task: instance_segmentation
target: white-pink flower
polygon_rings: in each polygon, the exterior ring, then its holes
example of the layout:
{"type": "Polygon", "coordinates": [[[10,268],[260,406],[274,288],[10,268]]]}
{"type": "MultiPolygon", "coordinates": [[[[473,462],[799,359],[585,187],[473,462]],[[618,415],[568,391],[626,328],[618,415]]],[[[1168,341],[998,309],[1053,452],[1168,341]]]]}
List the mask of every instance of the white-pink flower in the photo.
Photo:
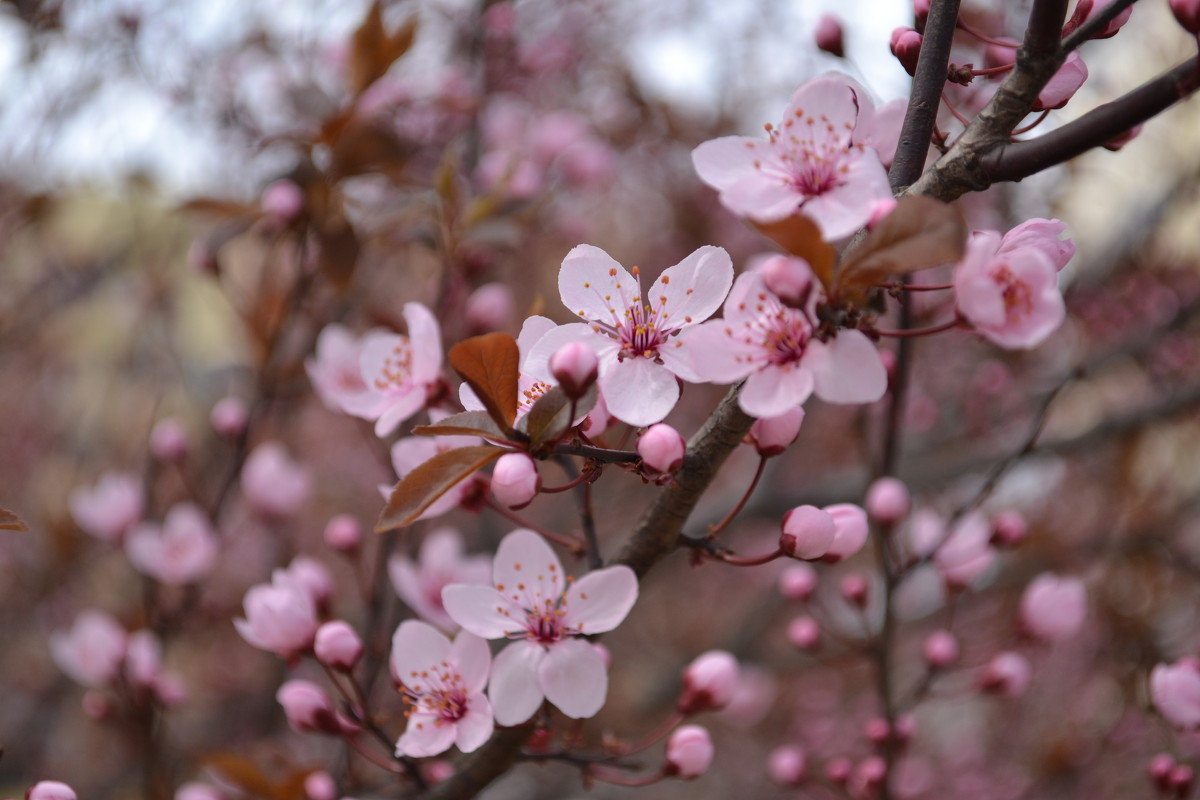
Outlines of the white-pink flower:
{"type": "Polygon", "coordinates": [[[102,475],[94,487],[76,487],[69,496],[69,508],[72,516],[81,529],[99,539],[109,542],[119,542],[130,527],[137,523],[143,513],[144,497],[142,485],[139,479],[129,474],[108,472],[102,475]]]}
{"type": "Polygon", "coordinates": [[[155,524],[145,523],[136,526],[128,535],[125,542],[126,553],[135,568],[165,584],[180,585],[192,582],[208,574],[215,563],[218,552],[218,539],[206,515],[194,504],[185,502],[174,505],[167,514],[161,527],[155,524]]]}
{"type": "Polygon", "coordinates": [[[85,686],[98,687],[106,684],[118,675],[125,657],[128,637],[124,628],[109,614],[96,610],[85,610],[79,614],[67,632],[57,631],[50,634],[49,643],[52,657],[61,670],[77,682],[85,686]]]}
{"type": "Polygon", "coordinates": [[[280,442],[270,441],[259,444],[250,454],[243,465],[240,477],[241,488],[247,500],[256,511],[271,517],[287,518],[296,513],[307,499],[311,486],[311,477],[308,470],[293,460],[280,442]]]}
{"type": "Polygon", "coordinates": [[[599,359],[599,386],[611,415],[638,428],[661,421],[673,408],[680,394],[676,377],[691,381],[698,380],[678,333],[709,318],[721,305],[733,280],[733,265],[725,250],[711,246],[700,247],[677,265],[667,268],[644,292],[639,269],[634,266],[632,274],[598,247],[581,244],[570,251],[560,269],[558,283],[562,301],[572,313],[590,322],[564,325],[547,332],[534,347],[529,360],[531,373],[549,375],[549,357],[570,341],[580,341],[592,347],[599,359]]]}
{"type": "Polygon", "coordinates": [[[1068,637],[1076,633],[1085,621],[1087,610],[1087,592],[1083,581],[1074,577],[1043,573],[1035,578],[1027,587],[1022,596],[1020,615],[1021,623],[1028,632],[1044,640],[1051,641],[1068,637]]]}
{"type": "MultiPolygon", "coordinates": [[[[531,360],[532,349],[542,337],[557,327],[553,320],[543,316],[535,315],[526,318],[517,339],[519,357],[518,390],[516,415],[517,419],[523,417],[542,396],[554,386],[556,382],[546,360],[536,363],[531,360]]],[[[459,398],[465,409],[483,411],[485,407],[468,384],[464,382],[459,386],[459,398]]]]}
{"type": "Polygon", "coordinates": [[[1001,347],[1027,349],[1037,346],[1059,327],[1065,316],[1065,306],[1057,282],[1057,274],[1074,252],[1074,244],[1057,238],[1065,226],[1058,220],[1029,220],[1002,237],[995,231],[975,232],[968,241],[966,254],[955,270],[955,287],[957,307],[961,313],[981,334],[1001,347]]]}
{"type": "Polygon", "coordinates": [[[486,555],[464,556],[462,537],[453,528],[440,528],[428,534],[422,542],[416,563],[405,554],[393,555],[388,564],[388,571],[395,590],[413,612],[426,621],[445,631],[457,631],[459,626],[445,611],[442,601],[442,588],[452,584],[486,585],[490,582],[491,572],[490,560],[486,555]]]}
{"type": "Polygon", "coordinates": [[[329,409],[368,419],[377,419],[381,399],[379,395],[368,390],[360,365],[360,359],[364,338],[390,334],[382,329],[372,329],[361,340],[344,326],[334,322],[323,328],[317,339],[315,355],[305,360],[305,369],[318,395],[329,409]]]}
{"type": "Polygon", "coordinates": [[[463,753],[472,752],[489,739],[494,729],[492,709],[483,691],[488,679],[491,658],[487,642],[468,632],[460,632],[453,643],[430,625],[419,621],[409,620],[400,625],[393,637],[391,659],[392,674],[402,683],[406,704],[407,728],[396,743],[397,756],[424,757],[440,754],[456,744],[463,753]]]}
{"type": "Polygon", "coordinates": [[[292,658],[312,645],[318,623],[315,603],[311,590],[289,572],[281,569],[273,572],[271,584],[262,584],[251,587],[244,598],[245,618],[234,619],[234,626],[248,643],[258,648],[274,652],[284,658],[292,658]]]}
{"type": "Polygon", "coordinates": [[[425,406],[428,391],[438,380],[443,355],[440,328],[434,315],[421,303],[411,302],[405,304],[403,312],[408,328],[408,336],[385,332],[370,332],[362,338],[359,364],[368,395],[363,401],[370,411],[357,415],[376,420],[375,433],[381,437],[390,435],[400,424],[425,406]]]}
{"type": "Polygon", "coordinates": [[[696,372],[705,380],[716,383],[731,383],[746,378],[738,403],[746,413],[759,418],[778,416],[805,402],[812,393],[830,403],[869,403],[881,398],[887,387],[887,375],[877,349],[861,331],[843,329],[827,341],[817,338],[811,310],[787,307],[766,287],[760,272],[745,272],[735,282],[724,307],[724,319],[706,322],[686,335],[687,350],[694,354],[696,372]]]}
{"type": "Polygon", "coordinates": [[[867,131],[873,128],[874,104],[861,86],[842,75],[828,74],[802,85],[793,96],[778,127],[768,126],[768,140],[739,136],[722,137],[702,144],[693,151],[693,163],[701,179],[719,191],[722,204],[735,214],[764,222],[778,221],[801,211],[817,222],[826,240],[845,238],[866,224],[877,201],[891,196],[886,171],[878,155],[868,143],[867,131]]]}
{"type": "Polygon", "coordinates": [[[613,630],[623,621],[636,601],[638,590],[635,574],[626,566],[617,566],[593,571],[577,581],[568,580],[556,555],[538,533],[520,528],[506,536],[499,545],[493,568],[494,587],[453,585],[443,589],[443,602],[448,614],[466,630],[488,639],[507,638],[516,640],[501,652],[493,665],[489,694],[498,724],[514,726],[530,718],[546,698],[570,718],[590,718],[603,706],[607,693],[607,673],[603,657],[588,641],[575,637],[613,630]]]}

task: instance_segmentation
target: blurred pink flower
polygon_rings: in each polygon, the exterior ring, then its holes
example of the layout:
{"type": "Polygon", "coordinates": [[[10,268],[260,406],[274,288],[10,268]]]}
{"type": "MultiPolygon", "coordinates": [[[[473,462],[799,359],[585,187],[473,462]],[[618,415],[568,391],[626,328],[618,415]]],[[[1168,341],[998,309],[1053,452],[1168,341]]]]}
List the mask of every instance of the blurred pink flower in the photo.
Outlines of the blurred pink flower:
{"type": "Polygon", "coordinates": [[[1021,599],[1020,617],[1023,627],[1034,636],[1049,641],[1065,638],[1075,634],[1083,624],[1087,610],[1087,591],[1082,581],[1073,577],[1061,577],[1051,573],[1043,573],[1035,578],[1026,588],[1021,599]]]}
{"type": "Polygon", "coordinates": [[[376,418],[381,399],[377,394],[369,391],[360,366],[360,358],[364,342],[368,336],[375,337],[393,335],[383,329],[373,329],[359,339],[345,326],[333,322],[323,328],[317,339],[315,355],[305,360],[305,369],[319,397],[330,410],[338,411],[368,419],[376,418]]]}
{"type": "Polygon", "coordinates": [[[26,800],[77,800],[77,796],[74,790],[66,784],[56,781],[40,781],[29,789],[26,794],[26,800]]]}
{"type": "Polygon", "coordinates": [[[683,671],[683,691],[676,706],[682,714],[691,714],[709,710],[719,710],[726,707],[732,700],[738,688],[740,677],[740,669],[737,659],[727,651],[713,650],[699,655],[683,671]]]}
{"type": "Polygon", "coordinates": [[[312,645],[318,624],[315,604],[311,591],[286,570],[278,569],[272,574],[272,583],[252,586],[244,597],[245,618],[234,619],[234,626],[248,643],[258,648],[274,652],[281,657],[291,659],[312,645]]]}
{"type": "Polygon", "coordinates": [[[530,718],[546,698],[570,718],[588,718],[597,713],[606,700],[608,679],[603,657],[585,640],[572,637],[611,631],[624,620],[638,597],[637,579],[630,568],[621,565],[593,571],[566,588],[567,581],[558,558],[541,536],[529,530],[519,529],[507,535],[499,545],[493,568],[494,588],[485,586],[449,585],[442,591],[446,612],[466,630],[488,639],[505,638],[516,639],[495,659],[489,691],[497,723],[514,726],[530,718]]]}
{"type": "Polygon", "coordinates": [[[364,650],[362,639],[354,628],[342,620],[335,620],[323,623],[315,632],[314,649],[317,658],[323,665],[343,671],[350,671],[362,657],[364,650]]]}
{"type": "Polygon", "coordinates": [[[832,72],[802,85],[792,97],[779,127],[768,127],[768,141],[741,136],[731,136],[705,142],[693,151],[693,161],[700,179],[719,190],[721,203],[735,214],[764,222],[778,221],[801,211],[819,225],[825,239],[842,239],[865,225],[877,200],[892,196],[886,172],[876,152],[864,143],[858,128],[868,128],[875,106],[862,87],[843,76],[832,72]]]}
{"type": "Polygon", "coordinates": [[[1153,702],[1163,716],[1172,724],[1179,728],[1192,730],[1200,727],[1200,662],[1193,658],[1183,658],[1170,665],[1164,664],[1157,664],[1150,674],[1150,691],[1153,702]]]}
{"type": "Polygon", "coordinates": [[[77,487],[70,493],[69,508],[72,516],[81,529],[93,536],[106,542],[119,542],[130,527],[140,520],[144,506],[144,496],[141,481],[131,474],[108,472],[103,474],[93,488],[77,487]]]}
{"type": "Polygon", "coordinates": [[[547,332],[533,348],[527,369],[534,374],[549,374],[548,361],[563,345],[576,340],[592,347],[599,359],[599,386],[611,415],[638,428],[660,421],[672,410],[680,394],[677,379],[698,380],[678,333],[710,317],[721,306],[733,279],[732,261],[722,248],[703,246],[661,274],[644,293],[639,269],[634,266],[633,275],[598,247],[580,244],[568,253],[559,272],[558,284],[562,301],[572,313],[590,322],[562,325],[547,332]]]}
{"type": "Polygon", "coordinates": [[[437,320],[427,308],[419,303],[408,302],[402,311],[408,326],[408,336],[385,332],[370,332],[362,338],[359,363],[367,394],[364,403],[369,411],[355,415],[376,420],[375,433],[381,437],[391,435],[400,424],[425,406],[428,392],[438,381],[443,356],[440,328],[437,320]]]}
{"type": "Polygon", "coordinates": [[[150,523],[137,525],[128,535],[125,542],[126,553],[133,565],[142,572],[165,584],[180,585],[193,582],[207,575],[215,564],[219,547],[216,535],[206,515],[194,504],[186,502],[174,505],[167,514],[161,527],[150,523]]]}
{"type": "Polygon", "coordinates": [[[116,678],[121,669],[127,648],[127,632],[111,615],[101,611],[89,609],[79,613],[68,632],[57,631],[50,634],[49,643],[52,657],[60,669],[74,680],[84,686],[97,687],[103,686],[116,678]]]}
{"type": "Polygon", "coordinates": [[[241,487],[247,501],[254,509],[267,516],[285,519],[295,514],[308,498],[311,486],[311,477],[308,469],[292,460],[280,442],[269,441],[259,444],[250,454],[243,465],[240,479],[241,487]]]}
{"type": "Polygon", "coordinates": [[[491,582],[491,560],[487,555],[464,556],[462,536],[453,528],[440,528],[428,534],[422,542],[416,563],[405,554],[394,554],[388,564],[389,575],[397,593],[416,615],[446,632],[456,632],[460,627],[445,611],[442,600],[442,589],[451,584],[479,585],[486,586],[491,582]]]}
{"type": "MultiPolygon", "coordinates": [[[[471,436],[411,436],[398,439],[391,448],[391,461],[398,478],[402,479],[412,470],[440,453],[458,448],[480,444],[480,438],[471,436]]],[[[422,520],[435,518],[457,507],[475,489],[477,476],[458,482],[427,508],[418,519],[422,520]]],[[[383,497],[389,498],[392,487],[383,487],[383,497]]],[[[432,420],[436,423],[440,416],[431,414],[432,420]]]]}
{"type": "Polygon", "coordinates": [[[492,708],[483,691],[488,678],[492,658],[486,641],[466,631],[459,632],[453,643],[444,635],[426,623],[410,620],[401,624],[392,638],[391,671],[402,684],[407,706],[407,728],[396,743],[397,756],[424,757],[440,754],[456,744],[463,753],[473,752],[490,738],[494,728],[492,708]]]}
{"type": "Polygon", "coordinates": [[[283,708],[290,727],[300,733],[316,732],[332,734],[341,733],[341,728],[332,701],[326,691],[318,685],[306,680],[294,679],[282,684],[276,694],[276,699],[283,708]]]}

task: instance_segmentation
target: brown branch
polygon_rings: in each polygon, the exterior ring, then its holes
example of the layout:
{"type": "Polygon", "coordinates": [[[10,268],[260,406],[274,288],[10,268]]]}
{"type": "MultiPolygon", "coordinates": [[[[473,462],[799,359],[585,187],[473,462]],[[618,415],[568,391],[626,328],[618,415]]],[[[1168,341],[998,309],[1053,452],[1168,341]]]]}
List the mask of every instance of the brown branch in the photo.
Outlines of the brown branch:
{"type": "Polygon", "coordinates": [[[535,725],[527,724],[520,727],[499,729],[486,744],[459,763],[457,772],[422,795],[425,800],[463,800],[474,796],[491,782],[508,770],[520,755],[521,749],[535,730],[535,725]]]}

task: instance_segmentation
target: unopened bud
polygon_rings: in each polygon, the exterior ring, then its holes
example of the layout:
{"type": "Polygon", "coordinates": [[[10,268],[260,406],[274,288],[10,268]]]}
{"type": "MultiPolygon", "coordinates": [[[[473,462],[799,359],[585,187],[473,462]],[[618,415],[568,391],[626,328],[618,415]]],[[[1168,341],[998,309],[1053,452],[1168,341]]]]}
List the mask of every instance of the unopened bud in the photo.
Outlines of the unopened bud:
{"type": "Polygon", "coordinates": [[[768,762],[768,773],[774,781],[786,786],[796,786],[802,783],[807,776],[807,755],[803,747],[792,745],[786,745],[777,748],[771,752],[768,762]]]}
{"type": "Polygon", "coordinates": [[[824,562],[834,563],[852,556],[861,550],[867,541],[869,529],[866,513],[861,507],[848,503],[841,503],[827,506],[823,510],[834,519],[836,529],[834,540],[823,557],[824,562]]]}
{"type": "Polygon", "coordinates": [[[923,31],[930,11],[930,0],[914,0],[913,6],[915,26],[917,30],[923,31]]]}
{"type": "Polygon", "coordinates": [[[338,794],[336,782],[330,774],[323,770],[317,770],[304,778],[304,790],[309,800],[337,800],[338,794]]]}
{"type": "Polygon", "coordinates": [[[534,461],[527,454],[514,452],[503,455],[496,461],[491,480],[491,491],[499,502],[511,508],[523,507],[533,500],[541,486],[540,478],[534,461]]]}
{"type": "Polygon", "coordinates": [[[825,511],[810,505],[792,508],[783,518],[779,547],[785,555],[802,560],[819,558],[825,555],[834,541],[837,534],[837,525],[833,517],[825,511]]]}
{"type": "Polygon", "coordinates": [[[711,739],[706,729],[695,725],[686,725],[678,728],[672,733],[667,742],[663,774],[686,779],[698,777],[707,771],[713,759],[714,749],[711,739]]]}
{"type": "Polygon", "coordinates": [[[780,593],[786,598],[803,602],[808,600],[814,592],[818,582],[818,576],[816,570],[807,563],[789,565],[780,575],[778,584],[780,593]]]}
{"type": "Polygon", "coordinates": [[[227,396],[216,403],[211,411],[210,421],[214,429],[219,435],[231,438],[241,435],[247,425],[249,413],[245,402],[239,398],[232,396],[227,396]]]}
{"type": "Polygon", "coordinates": [[[1189,765],[1178,764],[1172,768],[1167,778],[1168,787],[1175,793],[1176,798],[1187,798],[1191,796],[1192,789],[1195,782],[1195,774],[1193,770],[1189,765]]]}
{"type": "Polygon", "coordinates": [[[789,624],[787,630],[787,638],[798,650],[809,651],[813,650],[819,645],[821,637],[821,631],[819,623],[811,617],[803,616],[793,619],[789,624]]]}
{"type": "Polygon", "coordinates": [[[993,530],[991,541],[994,545],[1001,547],[1013,547],[1021,543],[1027,535],[1027,524],[1023,516],[1018,512],[1011,510],[1006,510],[997,515],[993,522],[993,530]]]}
{"type": "Polygon", "coordinates": [[[154,426],[150,438],[150,451],[158,460],[166,462],[178,462],[183,460],[186,456],[188,448],[188,438],[186,430],[181,422],[177,419],[168,417],[161,420],[154,426]]]}
{"type": "Polygon", "coordinates": [[[356,665],[363,653],[364,647],[361,639],[353,627],[344,621],[334,620],[323,624],[317,629],[314,646],[316,657],[324,665],[334,669],[348,672],[356,665]]]}
{"type": "Polygon", "coordinates": [[[870,517],[882,525],[892,526],[898,523],[906,517],[911,507],[911,498],[905,484],[895,477],[882,477],[873,482],[868,490],[865,501],[865,508],[870,517]]]}
{"type": "Polygon", "coordinates": [[[850,573],[843,577],[839,585],[839,591],[847,602],[861,609],[866,607],[869,594],[869,585],[865,576],[860,573],[850,573]]]}
{"type": "Polygon", "coordinates": [[[914,75],[923,39],[922,35],[912,28],[898,27],[892,32],[890,40],[890,50],[909,74],[914,75]]]}
{"type": "Polygon", "coordinates": [[[580,342],[569,342],[558,349],[551,357],[549,361],[550,370],[567,396],[574,399],[581,398],[596,381],[599,367],[597,356],[591,348],[580,342]]]}
{"type": "Polygon", "coordinates": [[[844,37],[842,23],[833,14],[825,14],[820,18],[815,31],[815,43],[819,49],[838,57],[844,57],[844,37]]]}
{"type": "Polygon", "coordinates": [[[637,441],[637,450],[645,465],[654,471],[665,474],[673,472],[682,465],[686,447],[683,437],[672,427],[663,423],[658,423],[647,429],[637,441]]]}
{"type": "Polygon", "coordinates": [[[982,690],[1002,694],[1013,697],[1023,694],[1031,679],[1031,668],[1029,662],[1020,654],[1010,651],[997,653],[985,667],[979,678],[979,685],[982,690]]]}
{"type": "Polygon", "coordinates": [[[296,679],[285,682],[277,692],[276,699],[283,708],[290,727],[299,733],[316,732],[338,735],[341,731],[330,697],[322,688],[308,681],[296,679]]]}
{"type": "Polygon", "coordinates": [[[766,288],[778,297],[785,305],[800,308],[806,304],[812,292],[814,278],[811,267],[805,259],[791,256],[775,255],[765,260],[759,270],[766,288]]]}
{"type": "Polygon", "coordinates": [[[683,671],[683,691],[677,706],[682,714],[693,714],[701,711],[722,709],[729,704],[739,684],[740,671],[737,659],[726,651],[713,650],[700,655],[683,671]]]}
{"type": "Polygon", "coordinates": [[[349,554],[356,552],[361,545],[362,539],[362,526],[354,516],[347,514],[340,514],[330,519],[324,530],[324,540],[327,546],[334,550],[349,554]]]}
{"type": "Polygon", "coordinates": [[[747,437],[755,447],[760,456],[766,458],[776,456],[782,453],[796,440],[805,416],[803,408],[797,406],[775,417],[760,418],[753,423],[747,437]]]}
{"type": "MultiPolygon", "coordinates": [[[[1093,0],[1079,0],[1071,17],[1065,24],[1062,30],[1062,37],[1066,37],[1073,32],[1086,21],[1102,11],[1111,4],[1111,0],[1102,0],[1098,3],[1093,0]]],[[[1095,39],[1103,39],[1113,37],[1128,20],[1132,12],[1132,6],[1120,12],[1103,28],[1090,38],[1095,39]]]]}
{"type": "Polygon", "coordinates": [[[1088,78],[1088,68],[1076,51],[1072,51],[1057,72],[1053,75],[1039,94],[1032,107],[1033,111],[1063,108],[1088,78]]]}
{"type": "Polygon", "coordinates": [[[931,669],[945,669],[957,661],[960,651],[957,639],[947,630],[935,630],[925,639],[922,650],[925,661],[931,669]]]}

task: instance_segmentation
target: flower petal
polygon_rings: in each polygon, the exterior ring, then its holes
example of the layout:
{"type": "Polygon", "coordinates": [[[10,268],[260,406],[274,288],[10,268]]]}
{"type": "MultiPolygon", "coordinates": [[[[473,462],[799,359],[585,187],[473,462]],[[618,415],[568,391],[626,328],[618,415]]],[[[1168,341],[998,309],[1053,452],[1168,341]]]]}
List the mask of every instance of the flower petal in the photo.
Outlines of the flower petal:
{"type": "Polygon", "coordinates": [[[465,753],[473,752],[490,738],[494,730],[494,721],[492,708],[486,696],[480,692],[476,692],[469,695],[467,703],[467,713],[456,723],[456,742],[459,749],[465,753]]]}
{"type": "Polygon", "coordinates": [[[451,649],[451,644],[447,637],[428,624],[420,621],[408,620],[401,624],[393,635],[391,657],[393,674],[406,684],[433,666],[447,659],[451,649]]]}
{"type": "Polygon", "coordinates": [[[576,719],[593,717],[604,704],[607,692],[607,674],[603,659],[589,642],[579,639],[566,639],[552,646],[538,667],[538,679],[547,699],[567,716],[576,719]]]}
{"type": "Polygon", "coordinates": [[[692,153],[693,165],[702,181],[721,191],[748,178],[759,179],[760,172],[756,165],[776,157],[768,141],[742,136],[727,136],[705,142],[694,149],[692,153]]]}
{"type": "Polygon", "coordinates": [[[450,648],[447,660],[456,667],[459,674],[470,692],[481,692],[486,684],[491,665],[491,653],[485,639],[465,631],[460,631],[450,648]]]}
{"type": "Polygon", "coordinates": [[[560,561],[543,537],[528,529],[517,529],[504,537],[498,547],[493,566],[493,577],[496,589],[513,605],[530,610],[556,606],[565,588],[565,575],[560,561]]]}
{"type": "Polygon", "coordinates": [[[704,246],[695,251],[678,264],[665,270],[647,290],[647,304],[653,307],[664,307],[662,315],[664,329],[678,329],[686,325],[697,324],[709,318],[721,305],[728,293],[733,281],[733,265],[728,253],[720,247],[704,246]]]}
{"type": "Polygon", "coordinates": [[[615,629],[625,618],[638,598],[638,585],[635,573],[627,566],[620,565],[593,571],[573,583],[566,593],[563,605],[566,613],[562,621],[565,627],[586,634],[602,633],[615,629]]]}
{"type": "Polygon", "coordinates": [[[887,388],[887,373],[876,347],[862,332],[855,330],[844,330],[839,332],[836,338],[826,343],[811,341],[803,363],[812,369],[815,380],[815,390],[818,397],[829,403],[868,403],[881,399],[887,388]]]}
{"type": "Polygon", "coordinates": [[[826,240],[833,241],[849,236],[864,226],[868,222],[878,200],[892,197],[886,171],[874,150],[866,148],[856,156],[848,156],[841,161],[845,171],[838,186],[810,198],[802,208],[821,228],[822,235],[826,240]]]}
{"type": "Polygon", "coordinates": [[[437,378],[442,360],[442,344],[439,324],[431,311],[420,303],[410,302],[403,306],[403,315],[407,323],[409,343],[411,350],[411,374],[414,381],[421,384],[431,383],[437,378]]]}
{"type": "Polygon", "coordinates": [[[538,669],[546,654],[544,647],[529,641],[516,641],[501,651],[494,661],[488,692],[496,723],[507,726],[517,725],[529,719],[537,710],[545,697],[538,679],[538,669]]]}
{"type": "Polygon", "coordinates": [[[447,724],[434,714],[416,712],[409,717],[407,729],[397,742],[396,754],[414,757],[425,757],[439,754],[449,749],[455,740],[457,733],[455,724],[447,724]]]}
{"type": "Polygon", "coordinates": [[[764,367],[748,377],[739,396],[739,406],[749,415],[760,418],[767,418],[777,416],[805,402],[813,391],[814,381],[812,373],[803,363],[764,367]]]}
{"type": "Polygon", "coordinates": [[[673,408],[678,399],[680,391],[675,375],[665,367],[643,357],[631,357],[619,362],[600,378],[599,383],[611,415],[635,427],[642,427],[661,421],[673,408]]]}
{"type": "Polygon", "coordinates": [[[515,606],[505,597],[492,587],[461,584],[453,584],[442,589],[443,606],[449,616],[464,629],[486,639],[504,638],[524,629],[524,610],[515,606]]]}
{"type": "Polygon", "coordinates": [[[558,349],[571,342],[580,342],[591,348],[597,354],[602,372],[606,364],[615,364],[618,347],[615,341],[604,335],[597,333],[588,323],[572,323],[554,327],[541,337],[525,357],[522,368],[525,373],[541,380],[553,380],[548,361],[558,349]]]}
{"type": "Polygon", "coordinates": [[[598,247],[582,244],[572,249],[564,259],[559,273],[558,284],[562,301],[571,312],[583,318],[615,325],[623,319],[624,310],[640,302],[637,281],[626,269],[598,247]]]}

